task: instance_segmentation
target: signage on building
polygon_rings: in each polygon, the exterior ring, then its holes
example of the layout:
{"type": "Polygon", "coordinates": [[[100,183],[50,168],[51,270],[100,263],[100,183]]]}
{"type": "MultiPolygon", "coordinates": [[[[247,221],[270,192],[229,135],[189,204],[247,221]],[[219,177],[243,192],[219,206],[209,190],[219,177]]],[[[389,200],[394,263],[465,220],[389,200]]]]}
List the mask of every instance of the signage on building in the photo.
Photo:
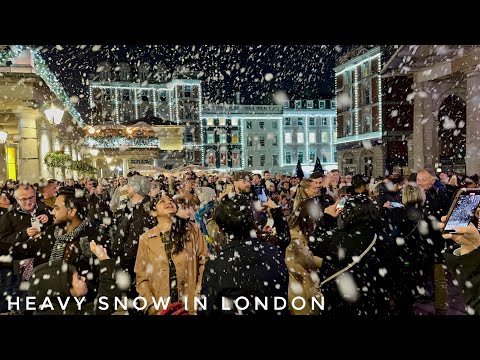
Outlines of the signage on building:
{"type": "Polygon", "coordinates": [[[153,159],[129,159],[130,165],[153,165],[153,159]]]}

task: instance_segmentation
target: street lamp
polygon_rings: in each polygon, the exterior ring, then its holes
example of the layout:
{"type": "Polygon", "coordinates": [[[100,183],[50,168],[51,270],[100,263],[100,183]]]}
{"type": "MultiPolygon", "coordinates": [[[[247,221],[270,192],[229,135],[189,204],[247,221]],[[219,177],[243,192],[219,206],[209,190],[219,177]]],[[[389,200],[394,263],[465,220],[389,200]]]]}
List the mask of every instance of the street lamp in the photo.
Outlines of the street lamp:
{"type": "Polygon", "coordinates": [[[4,131],[0,131],[0,144],[5,144],[6,142],[6,138],[7,140],[8,133],[4,131]]]}
{"type": "Polygon", "coordinates": [[[50,108],[44,111],[48,121],[53,125],[53,124],[58,125],[61,123],[64,112],[63,110],[56,108],[52,104],[50,108]]]}

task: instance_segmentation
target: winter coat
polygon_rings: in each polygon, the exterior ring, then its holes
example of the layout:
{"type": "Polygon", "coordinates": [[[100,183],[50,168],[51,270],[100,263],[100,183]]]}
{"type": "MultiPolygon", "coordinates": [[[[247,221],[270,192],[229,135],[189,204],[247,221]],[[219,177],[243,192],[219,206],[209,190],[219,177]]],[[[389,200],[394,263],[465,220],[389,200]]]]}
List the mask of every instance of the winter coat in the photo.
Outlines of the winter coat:
{"type": "Polygon", "coordinates": [[[377,233],[377,239],[374,245],[364,256],[361,260],[343,274],[323,285],[321,291],[324,297],[325,310],[321,314],[327,316],[386,315],[390,313],[389,295],[392,287],[391,268],[394,264],[390,246],[391,241],[381,229],[363,226],[359,226],[347,229],[336,229],[328,232],[325,227],[315,232],[315,241],[309,244],[312,253],[324,259],[319,279],[322,281],[348,266],[354,259],[358,257],[368,248],[377,233]]]}
{"type": "MultiPolygon", "coordinates": [[[[92,302],[83,302],[79,310],[77,304],[70,292],[68,276],[62,261],[57,261],[43,264],[35,268],[33,275],[30,281],[29,296],[35,297],[35,308],[34,315],[109,315],[115,311],[114,307],[115,297],[121,297],[121,291],[117,288],[115,275],[116,267],[114,258],[100,261],[100,271],[98,275],[98,280],[99,286],[96,301],[92,302]],[[49,307],[39,308],[42,304],[48,304],[48,298],[52,304],[53,310],[49,307]],[[97,301],[103,296],[102,302],[97,301]],[[62,308],[63,303],[64,311],[62,308]]],[[[71,272],[75,267],[70,267],[71,272]]]]}
{"type": "MultiPolygon", "coordinates": [[[[32,215],[22,210],[20,206],[16,205],[12,210],[7,212],[2,216],[0,218],[0,242],[7,242],[13,245],[14,243],[27,241],[29,237],[26,230],[32,226],[31,221],[32,215]]],[[[42,230],[44,230],[53,223],[53,217],[50,213],[49,209],[44,203],[37,203],[37,207],[34,217],[44,214],[48,216],[48,222],[42,225],[42,230]]],[[[8,268],[13,268],[15,274],[19,274],[20,270],[19,261],[15,261],[12,263],[0,263],[0,266],[8,268]]]]}
{"type": "MultiPolygon", "coordinates": [[[[236,239],[228,242],[214,258],[209,260],[205,267],[201,292],[207,299],[207,310],[199,310],[198,315],[232,315],[236,314],[263,315],[272,316],[289,314],[288,305],[282,310],[274,310],[274,297],[282,297],[287,303],[288,299],[288,273],[284,255],[277,246],[255,239],[236,239]],[[244,310],[236,310],[233,301],[242,296],[246,297],[249,301],[250,306],[244,310]],[[267,311],[260,306],[255,311],[255,296],[263,303],[267,296],[267,311]],[[223,297],[225,306],[221,306],[223,297]]],[[[246,301],[241,300],[238,304],[243,307],[246,301]]],[[[278,305],[282,305],[281,300],[278,305]]]]}
{"type": "MultiPolygon", "coordinates": [[[[289,280],[288,295],[291,315],[309,315],[318,314],[317,309],[312,310],[311,303],[311,299],[315,297],[320,303],[321,295],[319,288],[319,278],[316,272],[322,265],[323,259],[313,255],[308,246],[308,242],[304,235],[299,232],[299,228],[290,229],[291,241],[286,251],[285,260],[289,274],[289,280]],[[298,296],[304,298],[306,305],[303,309],[299,310],[294,309],[291,305],[293,299],[298,296]]],[[[296,304],[298,309],[300,303],[296,304]]]]}
{"type": "MultiPolygon", "coordinates": [[[[141,237],[135,264],[136,282],[137,280],[136,289],[138,294],[147,300],[147,307],[153,304],[152,295],[157,301],[161,297],[165,301],[170,295],[170,271],[168,259],[159,229],[156,227],[146,232],[141,237]]],[[[187,296],[187,308],[190,313],[195,313],[194,304],[194,297],[199,298],[205,264],[208,254],[206,241],[198,225],[190,222],[188,232],[189,240],[185,245],[184,250],[171,256],[176,269],[179,300],[182,300],[184,296],[187,296]]],[[[157,310],[152,306],[149,310],[150,315],[157,310]]]]}
{"type": "MultiPolygon", "coordinates": [[[[105,238],[100,235],[92,226],[88,226],[81,232],[65,247],[64,254],[64,261],[75,266],[79,272],[83,273],[87,278],[87,284],[89,288],[88,300],[93,300],[96,294],[98,287],[98,277],[99,269],[93,260],[93,255],[88,247],[91,240],[95,241],[98,245],[105,245],[105,238]]],[[[41,235],[37,237],[28,239],[22,243],[17,242],[13,245],[5,242],[0,242],[0,254],[8,254],[12,256],[14,260],[20,260],[30,258],[34,258],[34,267],[48,262],[56,240],[54,234],[57,225],[52,225],[41,235]]]]}

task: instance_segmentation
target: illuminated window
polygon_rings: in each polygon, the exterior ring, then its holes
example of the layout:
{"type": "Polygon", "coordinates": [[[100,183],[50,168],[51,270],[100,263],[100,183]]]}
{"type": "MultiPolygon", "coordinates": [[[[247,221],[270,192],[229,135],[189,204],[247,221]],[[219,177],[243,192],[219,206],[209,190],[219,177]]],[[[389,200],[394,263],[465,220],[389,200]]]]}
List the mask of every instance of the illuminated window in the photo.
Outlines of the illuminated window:
{"type": "Polygon", "coordinates": [[[292,134],[290,132],[286,132],[285,135],[285,142],[286,144],[290,144],[292,141],[292,134]]]}
{"type": "Polygon", "coordinates": [[[298,134],[297,132],[297,143],[299,144],[303,144],[304,142],[304,134],[303,132],[299,132],[298,134]]]}
{"type": "Polygon", "coordinates": [[[207,126],[214,126],[214,119],[212,118],[208,118],[207,121],[207,126]]]}
{"type": "Polygon", "coordinates": [[[238,126],[238,120],[237,118],[233,118],[232,120],[231,118],[231,126],[238,126]]]}
{"type": "Polygon", "coordinates": [[[220,118],[219,123],[220,126],[226,126],[226,119],[224,118],[220,118]]]}
{"type": "Polygon", "coordinates": [[[208,132],[207,135],[207,143],[209,144],[213,144],[214,142],[214,133],[212,132],[208,132]]]}
{"type": "Polygon", "coordinates": [[[232,138],[231,143],[234,144],[238,144],[239,142],[239,132],[235,131],[233,132],[232,133],[232,138]]]}
{"type": "Polygon", "coordinates": [[[227,137],[226,135],[228,134],[224,133],[221,133],[220,136],[220,143],[223,144],[227,143],[227,137]]]}
{"type": "Polygon", "coordinates": [[[16,167],[16,149],[12,147],[8,147],[7,150],[7,179],[10,179],[17,180],[16,167]]]}
{"type": "Polygon", "coordinates": [[[316,143],[316,133],[314,132],[309,132],[309,143],[316,143]]]}
{"type": "Polygon", "coordinates": [[[326,132],[322,132],[322,143],[328,143],[329,139],[328,133],[326,132]]]}

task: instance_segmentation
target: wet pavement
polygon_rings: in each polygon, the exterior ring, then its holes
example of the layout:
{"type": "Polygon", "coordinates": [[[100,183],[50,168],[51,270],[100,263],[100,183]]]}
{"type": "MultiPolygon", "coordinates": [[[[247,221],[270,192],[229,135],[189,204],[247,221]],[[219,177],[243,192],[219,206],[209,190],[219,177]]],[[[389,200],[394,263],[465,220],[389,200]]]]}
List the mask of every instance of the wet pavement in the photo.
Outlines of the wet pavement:
{"type": "MultiPolygon", "coordinates": [[[[465,308],[465,302],[462,294],[460,289],[453,283],[453,275],[447,272],[446,276],[447,278],[447,282],[449,302],[449,307],[447,311],[447,315],[467,315],[465,308]]],[[[435,315],[435,307],[433,301],[429,301],[427,302],[417,302],[415,305],[415,315],[435,315]]]]}

